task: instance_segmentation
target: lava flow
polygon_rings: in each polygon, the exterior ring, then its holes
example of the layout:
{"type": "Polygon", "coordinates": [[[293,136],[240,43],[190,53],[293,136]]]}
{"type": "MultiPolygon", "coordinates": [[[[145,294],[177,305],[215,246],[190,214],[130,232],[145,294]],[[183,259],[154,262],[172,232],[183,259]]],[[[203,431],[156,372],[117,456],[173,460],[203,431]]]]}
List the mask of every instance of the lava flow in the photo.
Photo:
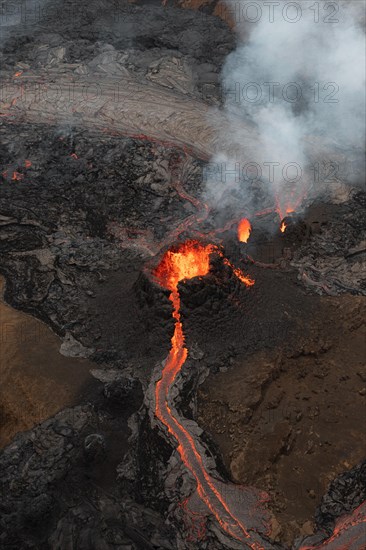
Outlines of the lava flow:
{"type": "Polygon", "coordinates": [[[280,226],[280,230],[283,234],[284,233],[287,227],[287,225],[283,220],[280,226]]]}
{"type": "MultiPolygon", "coordinates": [[[[210,264],[210,254],[215,252],[222,256],[222,252],[214,244],[204,245],[196,241],[187,241],[176,248],[165,253],[160,264],[153,272],[160,284],[172,292],[169,297],[173,305],[173,316],[176,322],[172,342],[171,350],[162,371],[162,377],[157,383],[155,389],[155,415],[177,441],[178,445],[177,449],[183,462],[196,480],[198,495],[215,517],[224,531],[236,539],[244,542],[254,550],[260,550],[264,547],[254,540],[255,533],[251,534],[236,516],[220,491],[218,482],[208,474],[201,455],[191,435],[178,420],[168,403],[170,390],[188,355],[188,351],[184,344],[184,334],[180,314],[180,296],[178,288],[179,281],[205,275],[209,272],[210,264]]],[[[248,285],[255,284],[250,278],[237,270],[236,275],[241,275],[241,280],[248,285]]]]}
{"type": "Polygon", "coordinates": [[[242,242],[247,243],[251,233],[252,229],[252,228],[250,221],[246,218],[244,218],[239,222],[238,227],[238,238],[240,242],[242,242]]]}

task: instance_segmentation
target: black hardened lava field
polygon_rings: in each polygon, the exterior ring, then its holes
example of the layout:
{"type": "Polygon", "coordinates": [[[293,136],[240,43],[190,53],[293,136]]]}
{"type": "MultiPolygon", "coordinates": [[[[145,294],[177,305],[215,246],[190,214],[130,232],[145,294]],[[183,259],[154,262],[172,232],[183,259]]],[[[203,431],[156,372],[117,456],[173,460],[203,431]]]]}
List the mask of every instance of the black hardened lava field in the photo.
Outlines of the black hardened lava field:
{"type": "Polygon", "coordinates": [[[166,0],[2,0],[0,4],[0,549],[11,550],[362,550],[366,548],[366,358],[365,1],[166,0]]]}

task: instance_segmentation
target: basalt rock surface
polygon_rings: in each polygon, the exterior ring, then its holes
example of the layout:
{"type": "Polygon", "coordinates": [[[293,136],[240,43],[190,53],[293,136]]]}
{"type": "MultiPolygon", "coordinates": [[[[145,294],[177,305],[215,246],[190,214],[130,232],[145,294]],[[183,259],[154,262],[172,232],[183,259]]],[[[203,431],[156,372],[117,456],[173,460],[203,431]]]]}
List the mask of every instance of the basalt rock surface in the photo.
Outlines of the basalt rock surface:
{"type": "Polygon", "coordinates": [[[330,485],[327,492],[323,497],[315,516],[317,524],[320,528],[325,529],[329,533],[334,526],[335,521],[340,517],[352,511],[360,505],[366,500],[366,462],[364,461],[353,468],[337,477],[330,485]]]}

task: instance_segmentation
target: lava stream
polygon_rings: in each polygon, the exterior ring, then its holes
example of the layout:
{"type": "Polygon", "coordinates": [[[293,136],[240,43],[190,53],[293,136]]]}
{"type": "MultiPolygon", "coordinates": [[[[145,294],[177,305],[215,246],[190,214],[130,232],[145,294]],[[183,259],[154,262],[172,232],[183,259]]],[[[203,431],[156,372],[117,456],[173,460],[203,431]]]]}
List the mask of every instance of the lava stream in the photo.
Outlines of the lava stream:
{"type": "MultiPolygon", "coordinates": [[[[172,347],[162,372],[162,377],[157,383],[155,389],[155,415],[166,427],[169,433],[175,438],[178,443],[177,449],[183,462],[196,480],[198,493],[200,497],[217,520],[224,531],[236,539],[244,542],[254,550],[262,550],[263,546],[254,540],[252,536],[230,508],[214,480],[206,471],[202,458],[192,437],[178,420],[168,403],[169,392],[188,355],[188,351],[184,345],[184,334],[180,314],[180,297],[177,284],[182,280],[205,275],[209,272],[209,261],[211,253],[216,252],[222,254],[215,245],[203,245],[195,241],[187,241],[174,251],[169,250],[153,273],[161,285],[171,290],[170,298],[173,306],[173,316],[175,320],[175,330],[171,341],[172,347]]],[[[250,285],[255,283],[238,270],[233,271],[245,284],[250,285]]],[[[232,265],[227,260],[226,265],[232,265]]]]}
{"type": "Polygon", "coordinates": [[[306,546],[302,545],[298,550],[363,550],[366,546],[365,542],[366,528],[366,502],[364,502],[347,516],[340,517],[337,521],[332,534],[328,539],[314,546],[306,546]]]}

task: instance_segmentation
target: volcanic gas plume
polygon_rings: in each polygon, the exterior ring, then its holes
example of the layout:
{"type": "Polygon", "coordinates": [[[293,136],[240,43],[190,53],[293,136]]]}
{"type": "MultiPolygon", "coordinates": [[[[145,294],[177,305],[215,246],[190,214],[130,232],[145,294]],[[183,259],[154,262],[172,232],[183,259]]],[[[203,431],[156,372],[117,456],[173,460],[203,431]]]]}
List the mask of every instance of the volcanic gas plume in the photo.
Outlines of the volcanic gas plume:
{"type": "MultiPolygon", "coordinates": [[[[251,13],[246,16],[235,16],[238,47],[227,57],[222,73],[222,94],[227,118],[231,122],[229,131],[221,129],[222,140],[227,146],[213,157],[206,190],[207,200],[218,207],[230,203],[235,205],[237,200],[234,190],[245,187],[250,201],[252,183],[264,185],[272,195],[281,219],[291,210],[298,210],[307,195],[319,196],[328,184],[339,181],[338,176],[342,163],[351,164],[347,151],[358,152],[362,159],[365,140],[365,68],[364,59],[365,37],[362,21],[362,2],[346,2],[338,3],[305,1],[292,3],[281,0],[277,2],[250,3],[251,13]],[[325,143],[345,152],[346,156],[330,164],[329,154],[324,147],[325,143]],[[245,122],[252,125],[252,140],[248,146],[245,122]]],[[[349,167],[346,171],[346,178],[353,183],[358,183],[349,167]]]]}

